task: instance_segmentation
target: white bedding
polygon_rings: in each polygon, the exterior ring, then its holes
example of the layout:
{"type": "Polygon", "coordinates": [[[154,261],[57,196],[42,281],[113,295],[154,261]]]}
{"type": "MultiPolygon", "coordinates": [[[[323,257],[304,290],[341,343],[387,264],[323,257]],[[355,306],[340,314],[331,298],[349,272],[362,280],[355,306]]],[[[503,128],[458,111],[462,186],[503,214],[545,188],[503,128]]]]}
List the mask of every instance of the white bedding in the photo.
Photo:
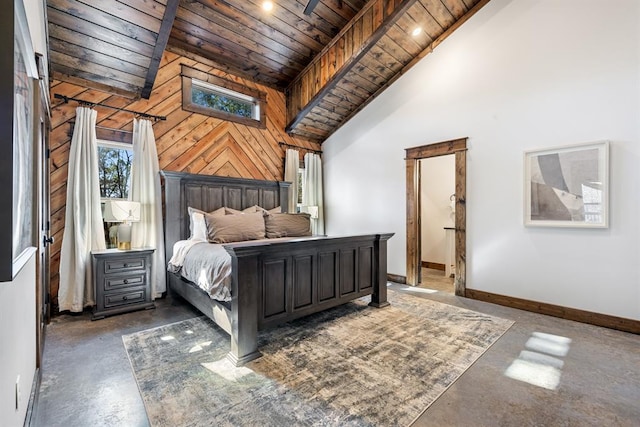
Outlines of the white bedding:
{"type": "Polygon", "coordinates": [[[177,241],[174,246],[173,256],[168,264],[168,270],[174,273],[179,273],[184,278],[192,282],[209,294],[211,298],[221,301],[231,301],[231,258],[222,245],[209,243],[205,240],[197,239],[177,241]]]}

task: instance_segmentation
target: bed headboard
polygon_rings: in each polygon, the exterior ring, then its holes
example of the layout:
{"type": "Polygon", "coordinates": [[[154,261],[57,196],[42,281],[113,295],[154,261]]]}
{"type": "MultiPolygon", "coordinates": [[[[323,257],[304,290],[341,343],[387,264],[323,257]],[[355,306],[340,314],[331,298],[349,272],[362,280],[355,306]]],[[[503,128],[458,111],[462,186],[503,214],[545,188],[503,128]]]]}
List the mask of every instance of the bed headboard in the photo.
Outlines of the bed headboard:
{"type": "Polygon", "coordinates": [[[188,206],[209,212],[224,206],[235,209],[241,210],[254,205],[258,205],[266,209],[272,209],[280,205],[285,213],[288,208],[288,196],[289,182],[259,180],[203,175],[166,171],[160,171],[163,183],[163,204],[164,220],[165,254],[167,262],[171,258],[175,242],[189,238],[189,219],[187,211],[188,206]]]}

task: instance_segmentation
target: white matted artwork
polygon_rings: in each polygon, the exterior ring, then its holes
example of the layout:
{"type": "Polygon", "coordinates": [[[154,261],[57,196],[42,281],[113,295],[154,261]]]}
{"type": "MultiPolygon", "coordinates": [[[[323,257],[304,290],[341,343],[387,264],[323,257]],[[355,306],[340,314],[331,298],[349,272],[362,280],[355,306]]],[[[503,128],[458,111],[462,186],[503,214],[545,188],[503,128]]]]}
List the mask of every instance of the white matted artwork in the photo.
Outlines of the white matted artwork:
{"type": "Polygon", "coordinates": [[[608,158],[609,144],[607,140],[591,143],[524,152],[525,188],[524,224],[528,226],[608,228],[608,158]]]}

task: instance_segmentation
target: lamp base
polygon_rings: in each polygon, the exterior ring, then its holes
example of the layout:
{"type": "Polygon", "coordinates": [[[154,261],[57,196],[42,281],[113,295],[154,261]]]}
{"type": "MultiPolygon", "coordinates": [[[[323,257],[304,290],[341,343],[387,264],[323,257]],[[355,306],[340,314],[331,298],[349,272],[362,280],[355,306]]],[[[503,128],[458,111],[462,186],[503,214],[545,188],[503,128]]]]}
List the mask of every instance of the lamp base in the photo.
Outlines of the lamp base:
{"type": "Polygon", "coordinates": [[[118,226],[117,236],[118,244],[118,250],[131,250],[131,234],[132,224],[128,223],[123,223],[118,226]]]}

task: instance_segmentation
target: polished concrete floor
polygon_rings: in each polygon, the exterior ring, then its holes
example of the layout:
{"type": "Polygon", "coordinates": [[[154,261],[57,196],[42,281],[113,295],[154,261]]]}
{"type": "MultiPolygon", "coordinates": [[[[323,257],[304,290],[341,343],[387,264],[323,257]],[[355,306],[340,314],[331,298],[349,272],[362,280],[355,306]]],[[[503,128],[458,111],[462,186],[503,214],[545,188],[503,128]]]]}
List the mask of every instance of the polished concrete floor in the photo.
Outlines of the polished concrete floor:
{"type": "Polygon", "coordinates": [[[454,277],[445,277],[445,272],[442,270],[427,268],[421,268],[421,283],[419,287],[436,291],[453,294],[454,292],[454,277]]]}
{"type": "MultiPolygon", "coordinates": [[[[390,288],[453,305],[514,320],[515,324],[433,404],[415,421],[414,426],[640,426],[640,336],[535,314],[454,296],[440,272],[427,272],[436,276],[432,280],[427,275],[418,289],[392,283],[390,288]]],[[[119,315],[92,322],[88,314],[59,316],[48,326],[43,366],[43,378],[35,417],[37,426],[147,426],[148,420],[121,339],[121,335],[196,316],[196,312],[184,303],[160,300],[156,309],[119,315]]]]}

